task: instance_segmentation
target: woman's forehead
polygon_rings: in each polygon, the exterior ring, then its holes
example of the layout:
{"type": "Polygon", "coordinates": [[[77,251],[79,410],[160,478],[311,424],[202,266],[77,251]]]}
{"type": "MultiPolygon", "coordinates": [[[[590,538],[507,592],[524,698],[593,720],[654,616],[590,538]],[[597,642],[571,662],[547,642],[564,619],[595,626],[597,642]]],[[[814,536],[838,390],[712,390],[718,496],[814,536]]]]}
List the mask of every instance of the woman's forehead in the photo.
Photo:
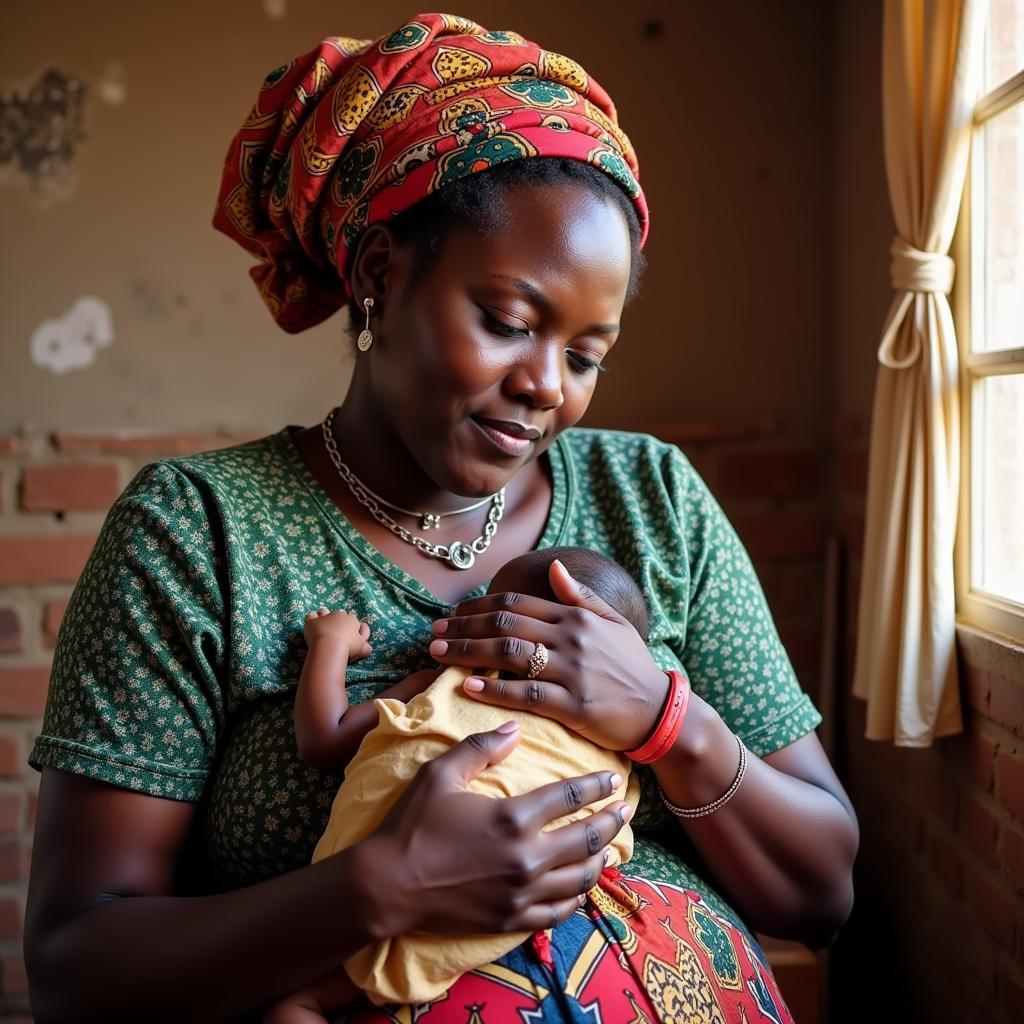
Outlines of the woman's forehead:
{"type": "Polygon", "coordinates": [[[621,303],[628,285],[631,251],[629,232],[624,215],[614,203],[572,186],[566,188],[510,190],[504,198],[505,216],[496,228],[482,232],[471,227],[453,230],[441,256],[449,271],[470,275],[475,282],[521,296],[539,306],[553,292],[573,293],[582,289],[621,303]]]}

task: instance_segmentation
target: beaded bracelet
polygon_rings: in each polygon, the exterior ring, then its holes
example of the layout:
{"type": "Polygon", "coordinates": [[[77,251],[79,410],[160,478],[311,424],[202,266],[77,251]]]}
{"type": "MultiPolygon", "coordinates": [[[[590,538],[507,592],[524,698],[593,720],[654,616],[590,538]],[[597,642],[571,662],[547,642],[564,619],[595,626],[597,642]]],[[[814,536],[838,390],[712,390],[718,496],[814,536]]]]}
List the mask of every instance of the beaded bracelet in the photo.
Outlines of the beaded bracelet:
{"type": "Polygon", "coordinates": [[[683,672],[668,669],[669,690],[660,719],[650,737],[645,743],[631,751],[624,751],[625,755],[636,763],[647,764],[654,762],[667,754],[676,741],[684,719],[691,691],[688,679],[683,672]]]}
{"type": "Polygon", "coordinates": [[[741,739],[737,736],[740,760],[736,776],[727,791],[717,799],[707,804],[693,808],[684,808],[673,804],[659,787],[661,799],[668,810],[677,817],[683,819],[697,818],[709,815],[718,810],[735,795],[744,777],[747,765],[747,758],[746,749],[741,739]]]}

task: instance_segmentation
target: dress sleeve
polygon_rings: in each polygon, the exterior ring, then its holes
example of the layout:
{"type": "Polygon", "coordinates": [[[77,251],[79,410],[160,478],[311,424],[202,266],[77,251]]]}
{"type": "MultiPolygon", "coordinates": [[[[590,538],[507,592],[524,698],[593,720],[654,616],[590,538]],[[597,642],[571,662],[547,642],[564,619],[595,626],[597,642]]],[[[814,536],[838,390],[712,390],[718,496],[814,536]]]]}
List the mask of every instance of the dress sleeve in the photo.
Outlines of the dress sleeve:
{"type": "Polygon", "coordinates": [[[680,649],[676,653],[686,669],[695,692],[711,704],[754,754],[763,757],[793,742],[820,725],[822,717],[800,685],[776,629],[762,589],[745,548],[710,491],[682,453],[674,448],[670,464],[670,488],[685,540],[688,574],[687,612],[680,649]]]}
{"type": "Polygon", "coordinates": [[[197,488],[171,463],[157,463],[142,470],[112,507],[68,605],[57,642],[44,721],[28,762],[35,768],[52,767],[150,795],[194,802],[200,798],[224,722],[225,634],[225,603],[219,533],[197,488]]]}

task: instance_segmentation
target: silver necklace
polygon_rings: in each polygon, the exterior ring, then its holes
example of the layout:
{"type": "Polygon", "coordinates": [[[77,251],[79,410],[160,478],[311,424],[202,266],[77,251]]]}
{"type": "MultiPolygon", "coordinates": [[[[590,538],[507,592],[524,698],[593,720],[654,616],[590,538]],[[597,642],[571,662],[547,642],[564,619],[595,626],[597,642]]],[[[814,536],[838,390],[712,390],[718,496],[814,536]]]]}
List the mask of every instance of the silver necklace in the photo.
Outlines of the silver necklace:
{"type": "MultiPolygon", "coordinates": [[[[494,495],[487,496],[467,506],[446,512],[439,513],[429,512],[421,512],[410,510],[389,501],[378,494],[357,478],[353,476],[368,496],[374,499],[379,503],[411,517],[421,519],[420,528],[426,530],[439,527],[441,519],[450,516],[462,514],[476,509],[493,500],[494,495]]],[[[333,417],[333,412],[329,415],[333,417]]]]}
{"type": "Polygon", "coordinates": [[[367,488],[342,460],[334,436],[332,426],[335,409],[322,422],[322,431],[326,448],[331,461],[354,496],[370,512],[374,519],[404,541],[414,546],[424,554],[447,562],[455,569],[470,569],[474,564],[477,556],[487,549],[496,533],[505,508],[505,491],[504,487],[489,498],[485,498],[465,508],[446,513],[424,513],[408,511],[385,500],[367,488]],[[424,529],[436,527],[443,516],[461,513],[479,507],[489,500],[492,504],[482,534],[470,543],[456,541],[448,545],[433,544],[415,535],[400,525],[380,507],[381,503],[409,515],[421,518],[424,529]]]}

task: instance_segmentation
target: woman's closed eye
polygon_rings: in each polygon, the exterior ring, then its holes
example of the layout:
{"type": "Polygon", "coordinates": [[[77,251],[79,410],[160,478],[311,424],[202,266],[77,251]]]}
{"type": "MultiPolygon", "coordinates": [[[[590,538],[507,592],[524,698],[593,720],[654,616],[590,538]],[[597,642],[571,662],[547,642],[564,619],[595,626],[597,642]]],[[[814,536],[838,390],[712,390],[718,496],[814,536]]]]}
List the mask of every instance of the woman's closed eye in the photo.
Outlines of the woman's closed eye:
{"type": "MultiPolygon", "coordinates": [[[[513,325],[501,320],[484,307],[480,307],[486,328],[498,336],[507,338],[516,337],[528,337],[531,333],[528,327],[513,325]]],[[[598,362],[572,350],[567,350],[566,355],[572,365],[580,372],[586,372],[597,371],[602,373],[607,372],[607,367],[598,362]]]]}
{"type": "Polygon", "coordinates": [[[596,371],[602,373],[606,373],[608,368],[600,363],[571,350],[567,350],[566,356],[574,366],[582,372],[596,371]]]}
{"type": "Polygon", "coordinates": [[[526,337],[531,333],[528,327],[509,324],[493,315],[487,308],[480,307],[487,329],[496,334],[503,337],[526,337]]]}

